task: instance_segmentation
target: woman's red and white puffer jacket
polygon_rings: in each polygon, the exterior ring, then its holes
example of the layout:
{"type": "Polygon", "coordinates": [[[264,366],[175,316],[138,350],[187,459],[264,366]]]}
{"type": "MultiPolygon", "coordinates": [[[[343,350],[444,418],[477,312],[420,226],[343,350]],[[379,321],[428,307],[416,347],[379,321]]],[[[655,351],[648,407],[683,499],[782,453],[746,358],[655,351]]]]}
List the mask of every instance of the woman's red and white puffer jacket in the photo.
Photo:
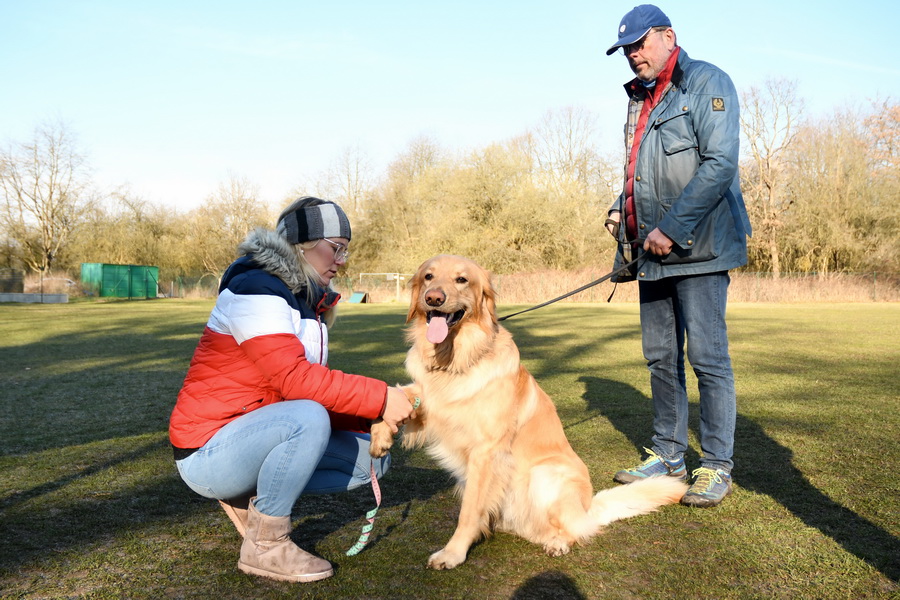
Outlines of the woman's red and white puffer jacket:
{"type": "Polygon", "coordinates": [[[386,399],[387,386],[385,382],[328,368],[328,329],[321,317],[323,312],[336,304],[341,296],[329,290],[315,289],[316,306],[309,305],[304,281],[291,246],[274,232],[257,229],[238,247],[243,256],[232,264],[223,276],[218,297],[197,347],[170,419],[170,441],[175,448],[190,449],[201,447],[224,425],[251,411],[276,402],[308,398],[320,403],[329,411],[334,429],[368,431],[371,421],[382,413],[386,399]]]}

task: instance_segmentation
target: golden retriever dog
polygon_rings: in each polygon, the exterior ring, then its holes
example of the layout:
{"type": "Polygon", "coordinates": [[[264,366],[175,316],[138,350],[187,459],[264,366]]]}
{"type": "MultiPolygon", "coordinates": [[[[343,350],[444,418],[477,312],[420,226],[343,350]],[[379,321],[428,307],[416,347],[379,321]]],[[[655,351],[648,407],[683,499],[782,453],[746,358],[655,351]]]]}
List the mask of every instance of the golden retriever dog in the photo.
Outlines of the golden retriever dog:
{"type": "MultiPolygon", "coordinates": [[[[669,477],[647,479],[594,494],[587,467],[570,446],[552,401],[520,362],[519,352],[509,332],[499,324],[495,311],[495,292],[488,273],[473,261],[458,256],[440,255],[423,262],[412,280],[407,336],[411,346],[404,364],[414,383],[405,388],[412,401],[421,398],[416,417],[403,428],[403,445],[409,448],[425,446],[430,455],[456,478],[461,504],[456,530],[444,548],[431,555],[427,566],[436,569],[452,569],[465,561],[470,546],[493,530],[513,533],[542,546],[551,557],[566,554],[574,544],[586,542],[610,522],[655,511],[659,506],[679,502],[688,485],[669,477]]],[[[384,455],[393,442],[390,430],[382,422],[373,426],[371,452],[375,457],[384,455]]]]}

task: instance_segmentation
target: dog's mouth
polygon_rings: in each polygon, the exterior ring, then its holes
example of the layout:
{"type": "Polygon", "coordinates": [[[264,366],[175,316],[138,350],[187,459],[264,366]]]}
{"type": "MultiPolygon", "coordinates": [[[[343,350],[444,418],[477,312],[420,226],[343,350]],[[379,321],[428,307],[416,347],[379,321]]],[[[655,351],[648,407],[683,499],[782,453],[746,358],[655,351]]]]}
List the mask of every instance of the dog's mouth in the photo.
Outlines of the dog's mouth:
{"type": "Polygon", "coordinates": [[[444,341],[449,333],[449,329],[458,323],[465,316],[465,310],[463,309],[452,313],[446,313],[439,311],[427,311],[426,316],[427,325],[426,339],[433,344],[438,344],[444,341]]]}

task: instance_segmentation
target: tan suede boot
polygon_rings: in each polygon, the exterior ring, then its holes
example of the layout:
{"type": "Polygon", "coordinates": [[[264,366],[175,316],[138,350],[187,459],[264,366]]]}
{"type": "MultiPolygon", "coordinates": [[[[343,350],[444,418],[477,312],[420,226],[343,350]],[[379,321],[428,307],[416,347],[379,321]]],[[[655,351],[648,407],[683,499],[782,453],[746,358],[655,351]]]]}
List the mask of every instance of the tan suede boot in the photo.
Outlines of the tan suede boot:
{"type": "Polygon", "coordinates": [[[232,522],[242,538],[246,535],[246,527],[248,516],[248,507],[250,499],[256,492],[242,496],[223,500],[219,500],[220,505],[232,522]]]}
{"type": "Polygon", "coordinates": [[[333,567],[328,561],[314,556],[301,549],[290,540],[289,535],[292,529],[290,516],[274,517],[262,514],[254,507],[254,498],[249,501],[246,534],[241,549],[238,567],[243,572],[283,581],[296,582],[311,582],[327,578],[333,575],[333,567]]]}

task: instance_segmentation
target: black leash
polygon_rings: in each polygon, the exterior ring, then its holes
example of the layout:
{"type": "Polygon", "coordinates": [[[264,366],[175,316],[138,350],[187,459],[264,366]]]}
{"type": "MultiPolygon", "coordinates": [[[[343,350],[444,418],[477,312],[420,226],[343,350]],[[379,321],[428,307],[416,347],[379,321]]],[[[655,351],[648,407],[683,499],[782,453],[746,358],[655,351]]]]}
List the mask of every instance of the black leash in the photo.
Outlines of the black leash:
{"type": "Polygon", "coordinates": [[[580,287],[563,295],[535,306],[523,310],[515,313],[498,318],[498,321],[503,321],[512,317],[541,308],[569,297],[599,284],[622,272],[626,271],[639,262],[643,257],[643,253],[641,250],[638,257],[619,268],[594,281],[580,287]]]}

